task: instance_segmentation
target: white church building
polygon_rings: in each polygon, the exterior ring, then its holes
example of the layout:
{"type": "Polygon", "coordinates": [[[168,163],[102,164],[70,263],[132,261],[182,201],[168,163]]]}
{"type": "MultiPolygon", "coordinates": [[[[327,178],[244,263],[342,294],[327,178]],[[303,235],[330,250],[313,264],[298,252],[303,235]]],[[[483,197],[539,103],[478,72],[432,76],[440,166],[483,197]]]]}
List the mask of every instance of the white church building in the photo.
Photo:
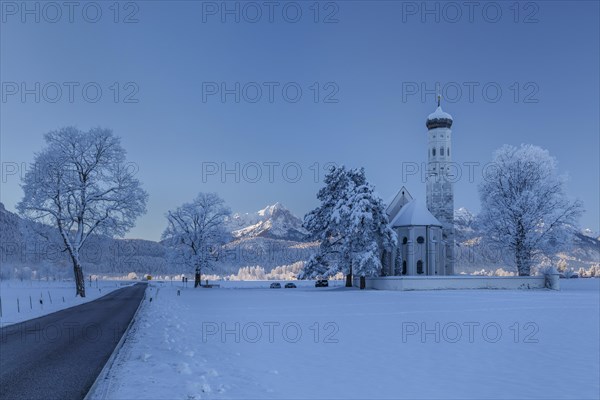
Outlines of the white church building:
{"type": "Polygon", "coordinates": [[[438,96],[438,107],[427,119],[426,124],[428,131],[428,155],[426,189],[426,202],[413,198],[405,187],[401,188],[386,209],[391,226],[398,235],[398,245],[391,251],[386,251],[382,256],[382,276],[391,276],[454,275],[454,199],[450,168],[451,158],[451,129],[453,121],[452,116],[442,110],[438,96]]]}

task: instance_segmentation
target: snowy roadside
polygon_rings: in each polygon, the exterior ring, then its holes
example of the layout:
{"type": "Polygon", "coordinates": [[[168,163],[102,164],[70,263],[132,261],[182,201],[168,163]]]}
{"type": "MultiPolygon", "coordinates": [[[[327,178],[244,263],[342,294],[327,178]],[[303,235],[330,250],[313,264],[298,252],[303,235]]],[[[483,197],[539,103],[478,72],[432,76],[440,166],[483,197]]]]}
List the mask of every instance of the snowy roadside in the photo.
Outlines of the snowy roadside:
{"type": "Polygon", "coordinates": [[[496,290],[399,292],[330,288],[265,289],[261,282],[255,290],[194,289],[153,283],[146,295],[154,300],[145,303],[132,332],[117,358],[104,391],[107,399],[299,398],[598,398],[600,391],[598,380],[600,279],[582,279],[566,283],[560,292],[542,290],[522,291],[496,290]]]}
{"type": "Polygon", "coordinates": [[[115,290],[132,284],[132,282],[114,281],[93,281],[92,283],[86,282],[86,298],[76,297],[74,283],[69,281],[34,281],[2,280],[0,284],[0,300],[1,306],[0,327],[6,326],[45,315],[97,299],[115,290]]]}

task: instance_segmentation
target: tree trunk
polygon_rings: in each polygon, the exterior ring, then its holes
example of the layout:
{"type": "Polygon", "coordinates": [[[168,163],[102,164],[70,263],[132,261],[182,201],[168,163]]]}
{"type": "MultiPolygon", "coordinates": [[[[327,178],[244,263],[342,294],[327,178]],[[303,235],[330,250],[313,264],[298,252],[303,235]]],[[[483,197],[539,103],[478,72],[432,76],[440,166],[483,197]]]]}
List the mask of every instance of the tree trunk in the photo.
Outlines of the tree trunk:
{"type": "Polygon", "coordinates": [[[366,288],[366,278],[363,276],[361,276],[360,279],[360,289],[362,290],[366,288]]]}
{"type": "Polygon", "coordinates": [[[515,254],[515,260],[517,268],[518,274],[520,276],[530,276],[531,262],[529,253],[525,251],[522,244],[517,244],[515,254]]]}
{"type": "Polygon", "coordinates": [[[85,285],[84,278],[81,265],[80,265],[79,261],[74,258],[73,257],[74,275],[76,286],[76,295],[78,295],[83,298],[86,296],[85,293],[85,285]]]}
{"type": "Polygon", "coordinates": [[[519,220],[517,227],[517,236],[515,252],[516,259],[516,263],[519,276],[530,276],[530,254],[526,250],[525,241],[526,243],[526,231],[523,224],[519,220]]]}
{"type": "Polygon", "coordinates": [[[201,270],[199,266],[197,266],[195,272],[195,281],[194,286],[195,288],[201,286],[201,270]]]}
{"type": "Polygon", "coordinates": [[[346,275],[346,285],[344,286],[348,287],[352,287],[352,275],[351,273],[346,275]]]}

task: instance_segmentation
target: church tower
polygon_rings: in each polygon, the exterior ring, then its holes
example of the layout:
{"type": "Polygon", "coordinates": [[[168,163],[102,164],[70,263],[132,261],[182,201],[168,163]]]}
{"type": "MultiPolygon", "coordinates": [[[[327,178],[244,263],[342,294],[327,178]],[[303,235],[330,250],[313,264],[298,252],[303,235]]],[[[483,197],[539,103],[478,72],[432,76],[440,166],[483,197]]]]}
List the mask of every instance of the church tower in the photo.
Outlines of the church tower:
{"type": "Polygon", "coordinates": [[[438,107],[427,119],[426,124],[428,131],[428,158],[426,192],[426,205],[430,212],[442,223],[444,243],[439,244],[445,247],[444,275],[454,275],[454,206],[453,183],[455,176],[451,173],[457,169],[452,168],[451,128],[453,120],[451,115],[443,111],[440,105],[440,96],[438,96],[438,107]]]}

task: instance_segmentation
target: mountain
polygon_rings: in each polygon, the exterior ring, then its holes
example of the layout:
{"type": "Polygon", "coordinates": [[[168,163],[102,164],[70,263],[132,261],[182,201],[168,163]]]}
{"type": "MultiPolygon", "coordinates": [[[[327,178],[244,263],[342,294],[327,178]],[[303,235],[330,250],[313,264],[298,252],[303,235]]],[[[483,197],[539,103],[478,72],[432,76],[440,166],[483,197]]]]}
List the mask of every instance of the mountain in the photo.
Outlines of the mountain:
{"type": "Polygon", "coordinates": [[[276,203],[252,214],[234,214],[229,223],[234,239],[253,238],[259,237],[292,241],[304,241],[308,238],[308,233],[302,226],[302,221],[279,203],[276,203]]]}
{"type": "Polygon", "coordinates": [[[264,268],[267,272],[279,266],[292,264],[305,261],[316,251],[317,243],[308,242],[308,233],[302,226],[302,220],[294,215],[280,203],[276,203],[256,212],[243,214],[239,213],[234,214],[227,222],[228,229],[231,231],[232,241],[223,246],[223,252],[226,256],[217,262],[217,269],[222,273],[235,273],[241,268],[259,266],[264,268]]]}
{"type": "MultiPolygon", "coordinates": [[[[278,267],[305,261],[314,253],[317,244],[307,242],[307,233],[302,227],[302,221],[283,206],[277,203],[254,213],[235,214],[226,222],[231,234],[231,241],[223,246],[215,263],[214,268],[210,273],[221,274],[236,274],[240,268],[261,266],[267,273],[278,267]]],[[[26,220],[9,211],[0,202],[0,278],[4,279],[31,276],[49,276],[57,278],[70,278],[72,268],[60,236],[55,228],[26,220]]],[[[132,272],[143,274],[148,273],[156,275],[190,273],[169,261],[164,243],[137,239],[118,239],[96,235],[89,238],[81,253],[81,257],[85,274],[122,274],[132,272]]]]}
{"type": "MultiPolygon", "coordinates": [[[[226,223],[232,239],[222,247],[210,273],[219,274],[236,274],[240,269],[261,267],[267,273],[274,270],[306,261],[317,251],[318,243],[309,241],[307,233],[302,227],[302,221],[278,202],[256,212],[234,214],[226,223]]],[[[55,228],[25,220],[10,212],[0,202],[0,280],[30,275],[70,278],[72,269],[69,258],[64,249],[60,236],[55,228]]],[[[131,272],[160,275],[191,273],[168,261],[167,250],[163,243],[136,239],[117,239],[101,236],[92,236],[86,244],[81,254],[85,274],[123,274],[131,272]]],[[[465,208],[455,210],[456,272],[470,273],[484,269],[491,271],[501,268],[506,269],[511,260],[506,260],[506,253],[482,247],[481,240],[483,234],[478,226],[475,215],[465,208]]],[[[576,270],[582,267],[588,269],[593,265],[600,263],[600,240],[595,232],[588,230],[577,230],[573,229],[573,246],[567,251],[557,254],[560,263],[576,270]]]]}
{"type": "MultiPolygon", "coordinates": [[[[33,274],[38,277],[71,278],[72,270],[72,264],[57,229],[49,226],[23,219],[16,214],[7,211],[2,203],[0,203],[0,256],[2,261],[0,265],[0,279],[24,277],[33,274]]],[[[163,245],[153,241],[134,239],[118,239],[97,235],[89,237],[81,252],[81,260],[86,274],[120,274],[129,272],[150,273],[163,272],[168,267],[165,260],[165,249],[163,245]]]]}

